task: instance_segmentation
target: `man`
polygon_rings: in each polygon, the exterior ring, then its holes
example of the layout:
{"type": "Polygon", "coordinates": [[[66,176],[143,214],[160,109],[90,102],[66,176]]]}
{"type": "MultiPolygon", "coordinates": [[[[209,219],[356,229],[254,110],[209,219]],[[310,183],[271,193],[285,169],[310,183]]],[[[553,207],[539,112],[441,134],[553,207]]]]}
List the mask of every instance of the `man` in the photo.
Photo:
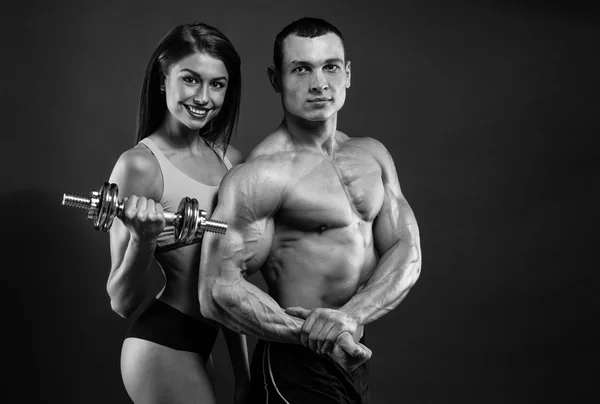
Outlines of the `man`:
{"type": "Polygon", "coordinates": [[[204,235],[200,271],[199,296],[202,314],[234,330],[259,338],[252,361],[252,402],[311,403],[368,403],[368,387],[365,362],[372,352],[360,342],[366,325],[387,313],[398,305],[418,279],[421,263],[418,225],[412,211],[402,194],[392,157],[380,142],[368,137],[350,137],[337,130],[337,114],[344,104],[347,89],[350,85],[350,63],[346,58],[342,35],[334,26],[321,19],[303,18],[287,26],[276,38],[273,66],[267,71],[274,90],[281,94],[284,116],[281,125],[255,148],[246,163],[231,170],[221,183],[217,205],[212,217],[230,224],[225,236],[204,235]],[[260,269],[269,289],[268,295],[245,279],[260,269]]]}

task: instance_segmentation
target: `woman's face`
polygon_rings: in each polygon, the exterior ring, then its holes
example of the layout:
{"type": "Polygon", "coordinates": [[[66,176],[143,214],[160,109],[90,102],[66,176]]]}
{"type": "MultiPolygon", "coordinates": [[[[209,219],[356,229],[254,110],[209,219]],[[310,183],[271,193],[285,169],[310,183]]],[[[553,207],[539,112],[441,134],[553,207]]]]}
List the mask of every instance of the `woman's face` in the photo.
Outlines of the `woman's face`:
{"type": "Polygon", "coordinates": [[[208,122],[216,117],[224,102],[229,78],[225,65],[222,61],[202,52],[197,52],[186,57],[173,64],[170,68],[164,82],[165,93],[167,108],[170,113],[168,117],[175,123],[179,123],[192,130],[198,130],[204,127],[208,122]]]}

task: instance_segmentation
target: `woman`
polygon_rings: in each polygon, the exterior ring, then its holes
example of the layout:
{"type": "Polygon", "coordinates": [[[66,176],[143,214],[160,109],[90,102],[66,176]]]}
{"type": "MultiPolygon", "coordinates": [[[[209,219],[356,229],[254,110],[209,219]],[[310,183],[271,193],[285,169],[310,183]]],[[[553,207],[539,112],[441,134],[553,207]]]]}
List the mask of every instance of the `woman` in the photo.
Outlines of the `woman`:
{"type": "MultiPolygon", "coordinates": [[[[185,246],[175,242],[171,225],[165,228],[164,211],[176,212],[180,201],[185,196],[198,199],[200,208],[210,213],[214,206],[219,183],[229,168],[241,161],[241,154],[228,144],[237,124],[241,94],[240,59],[231,42],[216,28],[200,23],[178,25],[168,32],[150,58],[143,82],[139,108],[137,145],[123,153],[115,164],[109,181],[118,184],[120,197],[128,197],[121,220],[115,220],[110,230],[111,268],[107,288],[113,310],[123,317],[129,316],[144,302],[152,258],[157,259],[165,278],[164,288],[132,324],[122,346],[121,361],[122,377],[128,394],[135,403],[215,403],[215,396],[206,366],[220,326],[201,317],[197,294],[201,242],[185,246]]],[[[248,356],[245,337],[222,327],[236,378],[236,402],[241,402],[249,382],[248,356]]]]}

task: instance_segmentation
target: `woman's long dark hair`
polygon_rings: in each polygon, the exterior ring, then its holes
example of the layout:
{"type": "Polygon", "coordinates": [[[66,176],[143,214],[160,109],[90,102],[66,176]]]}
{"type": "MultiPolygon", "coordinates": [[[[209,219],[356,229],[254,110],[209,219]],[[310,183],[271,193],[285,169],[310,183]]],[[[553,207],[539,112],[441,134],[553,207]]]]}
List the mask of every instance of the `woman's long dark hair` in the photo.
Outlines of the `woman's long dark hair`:
{"type": "Polygon", "coordinates": [[[165,97],[160,90],[160,86],[173,64],[190,55],[197,52],[202,52],[222,61],[225,66],[229,76],[225,99],[220,112],[213,120],[199,131],[199,135],[215,146],[222,147],[225,153],[232,135],[237,128],[241,96],[241,88],[240,57],[227,37],[214,27],[200,22],[195,22],[190,24],[182,24],[171,29],[160,42],[148,62],[142,86],[138,112],[137,133],[137,142],[153,133],[163,121],[167,107],[165,97]]]}

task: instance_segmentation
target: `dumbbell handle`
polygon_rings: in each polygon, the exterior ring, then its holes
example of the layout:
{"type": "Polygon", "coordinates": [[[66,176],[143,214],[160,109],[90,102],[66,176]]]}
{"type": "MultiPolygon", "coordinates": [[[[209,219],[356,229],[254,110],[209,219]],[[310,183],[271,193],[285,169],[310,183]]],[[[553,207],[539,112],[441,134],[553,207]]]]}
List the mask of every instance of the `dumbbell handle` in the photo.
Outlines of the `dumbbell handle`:
{"type": "MultiPolygon", "coordinates": [[[[61,205],[64,206],[78,208],[86,210],[90,208],[92,202],[91,198],[84,197],[80,195],[63,193],[63,199],[61,205]]],[[[174,222],[181,217],[177,213],[164,211],[163,213],[165,220],[166,225],[170,225],[174,223],[174,222]]],[[[124,204],[128,198],[124,198],[123,200],[117,202],[116,211],[116,216],[121,216],[124,206],[124,204]]]]}
{"type": "MultiPolygon", "coordinates": [[[[62,203],[63,206],[72,207],[88,210],[94,203],[91,198],[88,198],[80,195],[64,193],[62,203]]],[[[203,226],[205,231],[221,234],[225,234],[227,228],[227,224],[219,221],[209,220],[204,220],[203,226]]],[[[179,213],[164,211],[163,213],[166,225],[175,225],[185,218],[181,213],[179,213]]],[[[121,216],[127,197],[121,201],[115,201],[115,207],[114,216],[121,216]]],[[[198,213],[202,215],[206,215],[206,212],[198,209],[198,213]]],[[[104,227],[102,230],[107,231],[110,225],[104,227]]]]}

